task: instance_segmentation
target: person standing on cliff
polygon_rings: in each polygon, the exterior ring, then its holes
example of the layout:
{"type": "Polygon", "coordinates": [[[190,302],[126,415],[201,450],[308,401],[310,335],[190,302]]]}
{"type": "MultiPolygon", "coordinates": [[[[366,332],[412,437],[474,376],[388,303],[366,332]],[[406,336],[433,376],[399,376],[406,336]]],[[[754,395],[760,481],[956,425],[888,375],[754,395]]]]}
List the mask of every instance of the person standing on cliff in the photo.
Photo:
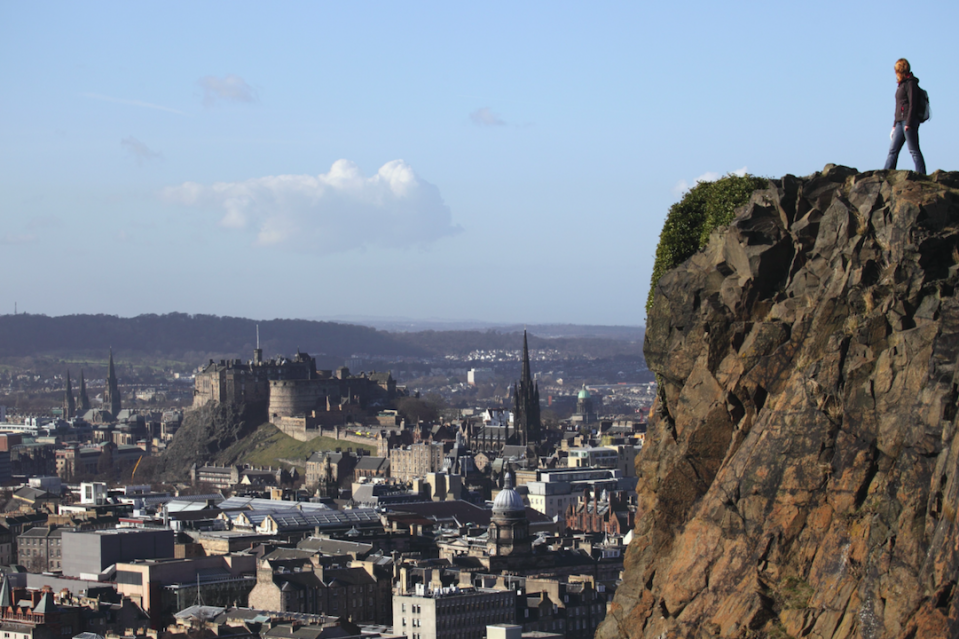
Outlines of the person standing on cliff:
{"type": "Polygon", "coordinates": [[[908,145],[908,149],[914,160],[916,173],[926,174],[924,159],[920,149],[918,132],[922,98],[918,85],[918,79],[912,75],[910,64],[904,57],[896,62],[894,67],[898,84],[895,101],[896,105],[894,124],[891,134],[891,143],[884,169],[896,169],[899,154],[904,142],[908,145]]]}

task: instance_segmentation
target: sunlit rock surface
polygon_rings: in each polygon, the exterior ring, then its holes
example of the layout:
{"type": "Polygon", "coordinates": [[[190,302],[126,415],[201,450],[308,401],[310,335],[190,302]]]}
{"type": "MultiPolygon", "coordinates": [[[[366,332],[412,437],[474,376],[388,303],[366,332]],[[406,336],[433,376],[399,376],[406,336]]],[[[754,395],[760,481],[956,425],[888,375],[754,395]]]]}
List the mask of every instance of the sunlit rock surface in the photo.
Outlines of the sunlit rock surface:
{"type": "Polygon", "coordinates": [[[955,437],[959,388],[959,173],[937,173],[925,178],[906,171],[861,173],[833,165],[807,179],[788,176],[755,193],[730,226],[714,232],[707,248],[661,279],[647,324],[645,358],[662,383],[645,447],[637,461],[640,516],[636,536],[627,553],[625,579],[596,637],[958,637],[956,584],[959,555],[956,514],[959,503],[959,443],[955,437]]]}

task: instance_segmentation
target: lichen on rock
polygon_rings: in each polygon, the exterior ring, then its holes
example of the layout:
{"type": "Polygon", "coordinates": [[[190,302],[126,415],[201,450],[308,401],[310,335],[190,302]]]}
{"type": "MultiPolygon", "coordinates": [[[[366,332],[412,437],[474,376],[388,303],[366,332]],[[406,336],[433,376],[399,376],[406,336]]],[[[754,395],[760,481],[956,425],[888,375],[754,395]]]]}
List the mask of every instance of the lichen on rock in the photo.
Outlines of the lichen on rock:
{"type": "Polygon", "coordinates": [[[959,538],[956,515],[959,498],[959,442],[955,437],[959,389],[959,173],[937,172],[926,178],[907,171],[860,172],[829,164],[822,172],[803,178],[786,176],[753,193],[729,226],[713,231],[706,247],[660,279],[647,320],[645,355],[661,383],[645,447],[637,460],[639,510],[634,540],[627,552],[624,580],[596,637],[938,637],[959,636],[959,538]]]}

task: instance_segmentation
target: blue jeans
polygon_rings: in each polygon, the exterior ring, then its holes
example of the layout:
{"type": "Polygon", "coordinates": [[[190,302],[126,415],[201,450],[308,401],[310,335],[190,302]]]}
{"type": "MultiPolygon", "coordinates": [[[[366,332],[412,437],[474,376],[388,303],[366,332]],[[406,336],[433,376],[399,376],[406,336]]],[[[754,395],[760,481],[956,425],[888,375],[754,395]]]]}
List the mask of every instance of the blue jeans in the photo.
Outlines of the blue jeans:
{"type": "Polygon", "coordinates": [[[910,127],[908,131],[904,129],[904,123],[900,121],[895,123],[892,139],[884,169],[896,169],[899,154],[904,142],[906,143],[914,161],[916,172],[924,175],[926,171],[924,160],[919,146],[918,125],[910,127]]]}

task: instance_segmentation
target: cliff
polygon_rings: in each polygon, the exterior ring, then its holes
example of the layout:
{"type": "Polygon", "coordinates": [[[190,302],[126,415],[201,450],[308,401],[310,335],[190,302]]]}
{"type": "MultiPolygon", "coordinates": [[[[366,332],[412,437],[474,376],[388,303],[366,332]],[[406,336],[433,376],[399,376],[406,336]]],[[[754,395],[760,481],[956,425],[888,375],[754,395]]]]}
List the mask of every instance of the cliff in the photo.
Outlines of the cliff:
{"type": "Polygon", "coordinates": [[[199,466],[212,462],[223,463],[237,461],[232,459],[223,459],[225,452],[236,443],[254,435],[260,426],[267,423],[267,409],[247,404],[216,404],[212,403],[186,412],[183,421],[166,450],[156,459],[154,471],[156,478],[174,482],[188,482],[190,467],[195,463],[199,466]]]}
{"type": "Polygon", "coordinates": [[[627,551],[625,577],[597,638],[631,637],[959,637],[957,506],[959,502],[959,442],[956,437],[959,390],[959,173],[866,172],[831,165],[809,178],[785,177],[754,193],[730,226],[714,231],[706,248],[661,278],[647,323],[645,356],[662,384],[644,449],[637,460],[639,509],[635,539],[627,551]]]}

